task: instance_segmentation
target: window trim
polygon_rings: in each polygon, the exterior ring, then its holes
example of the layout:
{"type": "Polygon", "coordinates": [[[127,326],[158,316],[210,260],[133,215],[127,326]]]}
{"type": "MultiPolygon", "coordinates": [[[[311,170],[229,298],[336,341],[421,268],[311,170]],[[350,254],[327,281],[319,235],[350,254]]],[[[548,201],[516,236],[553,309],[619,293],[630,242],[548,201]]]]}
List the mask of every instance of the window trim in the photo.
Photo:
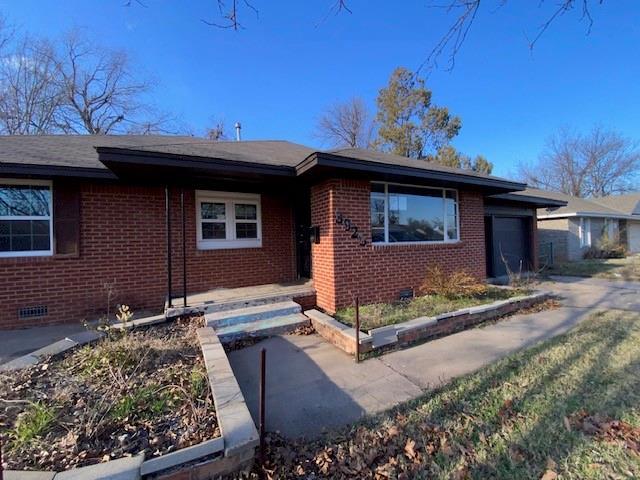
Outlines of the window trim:
{"type": "MultiPolygon", "coordinates": [[[[414,245],[429,245],[456,244],[461,242],[460,217],[460,210],[459,193],[457,189],[419,185],[390,182],[371,182],[371,185],[384,185],[384,209],[385,213],[384,224],[384,241],[375,242],[371,238],[373,246],[414,245]],[[442,191],[443,207],[443,220],[444,240],[393,242],[389,242],[389,194],[388,189],[389,185],[427,189],[442,191]],[[446,191],[454,192],[456,205],[456,229],[457,237],[454,239],[448,239],[448,216],[446,208],[446,191]]],[[[371,215],[371,200],[369,201],[369,215],[371,215]]],[[[379,192],[370,192],[370,199],[371,199],[371,193],[381,193],[379,192]]]]}
{"type": "Polygon", "coordinates": [[[0,184],[11,185],[34,186],[48,186],[50,194],[49,216],[0,216],[0,220],[49,220],[49,230],[50,248],[47,250],[23,251],[18,251],[0,252],[0,258],[33,257],[53,256],[54,252],[54,214],[53,210],[54,202],[54,195],[53,182],[50,180],[28,179],[6,178],[0,178],[0,184]]]}
{"type": "Polygon", "coordinates": [[[195,201],[196,199],[196,244],[198,250],[210,250],[244,248],[262,248],[262,231],[261,198],[260,194],[255,194],[232,192],[201,190],[196,190],[195,201]],[[203,239],[202,233],[201,202],[225,203],[225,239],[203,239]],[[235,209],[234,205],[238,203],[256,205],[256,221],[236,220],[235,215],[235,209]],[[236,239],[236,223],[256,223],[257,227],[257,239],[236,239]]]}
{"type": "Polygon", "coordinates": [[[591,234],[591,219],[586,217],[580,217],[579,227],[579,231],[580,247],[590,247],[592,243],[591,234]]]}

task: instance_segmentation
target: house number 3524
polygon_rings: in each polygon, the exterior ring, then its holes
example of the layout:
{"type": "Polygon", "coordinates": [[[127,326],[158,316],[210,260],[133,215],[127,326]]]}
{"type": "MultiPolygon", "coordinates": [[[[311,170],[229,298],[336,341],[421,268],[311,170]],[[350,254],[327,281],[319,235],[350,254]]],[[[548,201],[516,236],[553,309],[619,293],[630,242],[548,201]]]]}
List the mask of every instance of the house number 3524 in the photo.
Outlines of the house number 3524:
{"type": "Polygon", "coordinates": [[[335,218],[336,224],[342,225],[345,231],[351,232],[351,238],[358,240],[361,246],[366,246],[367,242],[366,238],[359,232],[358,226],[353,223],[349,218],[344,217],[341,212],[337,211],[335,218]]]}

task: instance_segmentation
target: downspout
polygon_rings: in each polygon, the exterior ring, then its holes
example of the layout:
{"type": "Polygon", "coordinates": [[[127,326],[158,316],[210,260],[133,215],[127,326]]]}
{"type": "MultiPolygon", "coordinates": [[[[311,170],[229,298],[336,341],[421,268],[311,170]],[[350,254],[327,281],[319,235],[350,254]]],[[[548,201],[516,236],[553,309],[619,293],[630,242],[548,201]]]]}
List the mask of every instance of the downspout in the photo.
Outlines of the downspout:
{"type": "Polygon", "coordinates": [[[184,191],[184,186],[181,189],[181,198],[182,231],[182,249],[183,289],[183,307],[187,308],[187,272],[186,249],[186,235],[185,214],[184,191]]]}
{"type": "Polygon", "coordinates": [[[170,192],[169,185],[165,184],[165,204],[166,226],[167,263],[167,292],[168,302],[167,304],[170,309],[173,305],[172,304],[172,262],[171,258],[172,254],[171,241],[171,229],[170,206],[170,192]]]}

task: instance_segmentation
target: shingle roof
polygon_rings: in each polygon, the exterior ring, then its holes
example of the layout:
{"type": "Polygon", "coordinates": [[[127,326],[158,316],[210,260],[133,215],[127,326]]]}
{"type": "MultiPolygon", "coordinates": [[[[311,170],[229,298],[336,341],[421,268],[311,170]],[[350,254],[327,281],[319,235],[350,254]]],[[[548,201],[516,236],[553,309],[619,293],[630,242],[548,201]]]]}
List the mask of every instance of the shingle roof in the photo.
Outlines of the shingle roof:
{"type": "Polygon", "coordinates": [[[196,159],[200,161],[215,160],[242,162],[265,166],[287,167],[292,169],[316,154],[330,155],[335,158],[382,164],[393,167],[408,168],[420,172],[455,175],[462,181],[468,183],[480,181],[495,182],[505,191],[516,190],[524,185],[501,178],[465,170],[450,168],[427,162],[375,151],[351,148],[322,152],[299,144],[277,140],[229,142],[218,142],[202,138],[189,136],[145,135],[109,135],[103,136],[81,135],[43,135],[39,136],[0,136],[0,166],[24,169],[28,167],[82,168],[101,173],[113,174],[99,159],[99,154],[95,149],[102,147],[107,151],[128,155],[142,154],[183,160],[196,159]]]}
{"type": "Polygon", "coordinates": [[[586,216],[593,215],[600,216],[623,217],[627,214],[623,212],[601,204],[591,199],[586,199],[568,195],[562,193],[533,189],[527,189],[521,193],[528,192],[529,195],[534,196],[538,195],[553,199],[562,200],[567,202],[566,206],[551,210],[543,209],[538,209],[538,217],[542,217],[550,215],[554,216],[571,215],[578,215],[586,216]]]}
{"type": "Polygon", "coordinates": [[[640,192],[621,195],[613,195],[611,196],[594,198],[593,201],[604,206],[614,209],[629,215],[640,215],[640,192]]]}
{"type": "Polygon", "coordinates": [[[84,168],[106,169],[105,165],[100,162],[95,147],[114,147],[170,154],[210,157],[275,165],[295,166],[314,150],[310,148],[284,141],[263,141],[217,142],[197,137],[185,136],[139,135],[44,135],[40,136],[0,136],[0,163],[38,165],[84,168]]]}
{"type": "Polygon", "coordinates": [[[354,148],[344,148],[326,152],[341,157],[380,163],[427,170],[439,172],[452,173],[459,174],[481,178],[489,178],[504,181],[505,179],[472,171],[443,166],[423,160],[418,160],[393,154],[385,153],[373,150],[369,150],[354,148]]]}

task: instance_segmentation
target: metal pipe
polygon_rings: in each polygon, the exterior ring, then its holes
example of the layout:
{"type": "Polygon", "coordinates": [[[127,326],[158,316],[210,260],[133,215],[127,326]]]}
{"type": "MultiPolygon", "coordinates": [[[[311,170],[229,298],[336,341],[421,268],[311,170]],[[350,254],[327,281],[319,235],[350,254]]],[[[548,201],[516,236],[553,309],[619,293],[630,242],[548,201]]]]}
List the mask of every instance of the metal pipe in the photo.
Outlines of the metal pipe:
{"type": "Polygon", "coordinates": [[[165,187],[165,203],[166,225],[166,233],[167,255],[167,285],[168,307],[172,307],[172,262],[171,258],[172,254],[171,241],[171,229],[170,206],[170,191],[168,183],[165,187]]]}
{"type": "Polygon", "coordinates": [[[183,307],[187,308],[187,272],[186,249],[186,236],[185,213],[184,192],[184,188],[181,188],[181,203],[182,225],[182,249],[183,289],[183,307]]]}
{"type": "Polygon", "coordinates": [[[262,466],[264,463],[264,453],[265,417],[266,412],[265,405],[266,381],[266,351],[263,347],[260,352],[260,375],[259,398],[259,428],[260,450],[260,461],[262,466]]]}
{"type": "Polygon", "coordinates": [[[355,358],[356,363],[359,363],[360,359],[360,344],[359,340],[360,334],[360,324],[359,303],[359,299],[356,295],[355,302],[355,326],[356,334],[355,332],[356,337],[355,358]]]}

